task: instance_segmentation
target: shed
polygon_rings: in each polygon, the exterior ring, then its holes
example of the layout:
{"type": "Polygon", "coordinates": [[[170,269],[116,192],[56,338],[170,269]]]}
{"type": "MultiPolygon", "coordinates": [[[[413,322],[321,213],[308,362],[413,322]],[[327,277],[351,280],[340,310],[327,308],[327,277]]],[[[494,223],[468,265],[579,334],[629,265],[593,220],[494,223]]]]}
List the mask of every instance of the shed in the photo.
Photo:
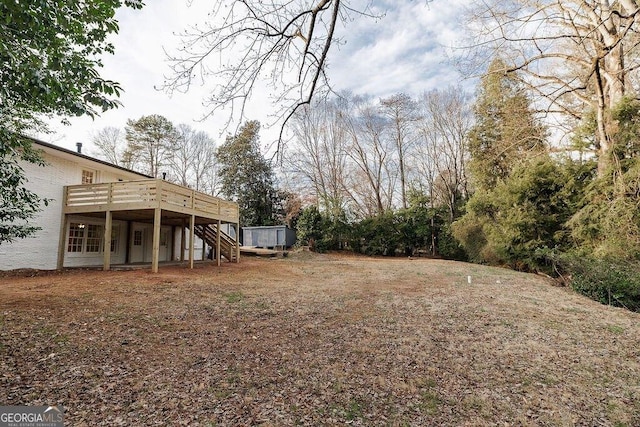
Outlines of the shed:
{"type": "Polygon", "coordinates": [[[252,246],[262,248],[271,248],[280,247],[287,248],[293,246],[296,241],[296,232],[285,225],[279,225],[277,226],[262,226],[244,227],[242,228],[243,244],[245,246],[252,246]]]}

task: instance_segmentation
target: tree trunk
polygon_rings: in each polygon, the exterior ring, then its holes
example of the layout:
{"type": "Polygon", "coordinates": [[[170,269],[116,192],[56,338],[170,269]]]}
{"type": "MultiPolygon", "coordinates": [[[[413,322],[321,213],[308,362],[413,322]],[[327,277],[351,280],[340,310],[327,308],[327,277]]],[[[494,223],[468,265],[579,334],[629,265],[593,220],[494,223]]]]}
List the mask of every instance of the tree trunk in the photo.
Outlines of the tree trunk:
{"type": "Polygon", "coordinates": [[[611,152],[615,125],[611,118],[611,110],[615,108],[625,95],[625,77],[623,47],[622,42],[619,42],[612,50],[607,53],[603,60],[596,64],[597,92],[598,99],[597,116],[598,164],[598,176],[603,176],[610,165],[611,159],[611,152]],[[604,65],[604,69],[600,68],[604,65]]]}

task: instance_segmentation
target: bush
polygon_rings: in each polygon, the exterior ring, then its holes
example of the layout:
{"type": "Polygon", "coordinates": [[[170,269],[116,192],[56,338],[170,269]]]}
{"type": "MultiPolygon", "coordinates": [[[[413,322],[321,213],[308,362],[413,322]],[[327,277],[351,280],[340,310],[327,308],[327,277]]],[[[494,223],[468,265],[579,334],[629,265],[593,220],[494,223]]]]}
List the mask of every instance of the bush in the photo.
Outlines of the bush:
{"type": "MultiPolygon", "coordinates": [[[[377,217],[367,218],[355,225],[352,240],[352,249],[367,255],[376,255],[391,256],[400,255],[409,256],[413,254],[416,249],[427,249],[431,247],[432,231],[431,219],[433,215],[437,215],[437,210],[417,206],[395,212],[391,211],[377,217]]],[[[435,233],[439,230],[436,224],[435,233]]]]}
{"type": "Polygon", "coordinates": [[[303,209],[300,214],[296,226],[298,244],[302,245],[311,245],[322,237],[323,229],[323,218],[316,206],[310,206],[303,209]]]}
{"type": "Polygon", "coordinates": [[[440,256],[446,259],[461,261],[468,261],[468,256],[463,247],[455,238],[452,233],[451,224],[446,222],[439,226],[439,231],[437,237],[437,248],[440,256]]]}
{"type": "Polygon", "coordinates": [[[354,232],[352,244],[355,250],[364,254],[372,256],[376,255],[391,256],[395,255],[396,250],[401,244],[400,233],[394,222],[394,215],[390,213],[375,217],[364,219],[354,227],[354,232]]]}
{"type": "Polygon", "coordinates": [[[466,260],[466,253],[452,236],[446,208],[430,208],[423,204],[412,204],[409,208],[396,211],[389,211],[381,215],[364,219],[356,223],[348,223],[344,214],[341,218],[333,218],[313,206],[303,209],[298,219],[297,228],[299,245],[309,245],[314,250],[319,252],[348,249],[372,256],[394,256],[399,255],[410,256],[418,249],[431,251],[433,239],[436,244],[436,249],[441,256],[452,259],[466,260]]]}
{"type": "Polygon", "coordinates": [[[325,252],[329,250],[335,250],[344,249],[344,245],[349,239],[350,234],[349,227],[344,219],[334,219],[321,212],[313,205],[302,210],[296,225],[298,244],[303,245],[309,245],[312,250],[319,252],[325,252]]]}
{"type": "Polygon", "coordinates": [[[471,261],[508,266],[519,270],[532,271],[548,271],[548,266],[535,254],[540,250],[546,248],[556,248],[563,249],[567,244],[565,224],[575,211],[576,192],[569,178],[573,166],[560,164],[545,156],[517,166],[506,179],[497,183],[493,189],[476,192],[467,203],[465,215],[453,223],[453,233],[465,249],[471,261]]]}
{"type": "Polygon", "coordinates": [[[640,312],[640,265],[637,261],[633,262],[612,258],[596,259],[589,257],[574,255],[565,255],[559,258],[559,263],[563,271],[571,276],[570,285],[575,291],[601,303],[626,308],[632,311],[640,312]]]}

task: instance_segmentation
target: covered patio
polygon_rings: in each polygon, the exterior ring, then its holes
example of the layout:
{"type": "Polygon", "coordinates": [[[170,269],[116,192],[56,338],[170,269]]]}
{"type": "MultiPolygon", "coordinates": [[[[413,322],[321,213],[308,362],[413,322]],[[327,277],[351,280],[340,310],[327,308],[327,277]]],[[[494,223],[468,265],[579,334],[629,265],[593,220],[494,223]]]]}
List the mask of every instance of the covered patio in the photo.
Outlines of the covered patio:
{"type": "MultiPolygon", "coordinates": [[[[233,238],[222,232],[221,224],[233,224],[239,231],[239,216],[237,204],[159,179],[146,179],[142,180],[65,186],[63,196],[63,207],[60,238],[58,250],[58,269],[62,269],[64,264],[66,233],[69,215],[80,215],[105,219],[104,242],[110,241],[111,237],[113,220],[144,222],[153,224],[151,268],[153,272],[158,272],[161,225],[169,225],[181,229],[181,242],[180,261],[184,261],[186,242],[185,229],[189,228],[189,266],[193,269],[194,259],[194,239],[196,234],[216,249],[216,259],[219,266],[223,253],[229,261],[239,262],[240,256],[239,233],[233,238]]],[[[103,269],[108,271],[111,267],[111,250],[104,250],[103,269]]]]}

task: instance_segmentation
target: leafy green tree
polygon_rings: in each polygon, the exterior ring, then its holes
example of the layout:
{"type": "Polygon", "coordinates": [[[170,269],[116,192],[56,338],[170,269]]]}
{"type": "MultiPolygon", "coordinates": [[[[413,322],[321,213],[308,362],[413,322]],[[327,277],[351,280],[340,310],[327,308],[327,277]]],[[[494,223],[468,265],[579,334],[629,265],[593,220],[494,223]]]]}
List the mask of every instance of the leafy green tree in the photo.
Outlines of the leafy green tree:
{"type": "Polygon", "coordinates": [[[155,115],[143,116],[137,120],[128,119],[125,130],[126,132],[127,148],[124,153],[125,161],[134,164],[130,159],[137,159],[137,166],[142,168],[144,172],[151,176],[158,178],[161,172],[160,169],[168,164],[170,158],[177,149],[177,143],[180,137],[174,126],[165,116],[155,115]]]}
{"type": "Polygon", "coordinates": [[[511,170],[520,162],[545,152],[546,131],[536,118],[530,106],[530,101],[521,85],[514,75],[505,73],[506,67],[503,61],[498,58],[490,64],[487,74],[482,77],[475,109],[476,124],[469,133],[469,147],[471,158],[469,165],[476,190],[486,190],[492,188],[501,180],[507,178],[511,170]]]}
{"type": "Polygon", "coordinates": [[[240,212],[240,223],[244,226],[273,225],[284,213],[277,207],[282,206],[281,199],[284,195],[278,191],[274,183],[274,174],[271,166],[260,153],[259,138],[260,123],[256,121],[249,121],[243,125],[236,136],[228,136],[225,142],[218,148],[217,153],[221,186],[221,192],[223,196],[238,203],[240,212]]]}
{"type": "Polygon", "coordinates": [[[43,165],[43,159],[32,149],[30,140],[21,136],[32,131],[48,131],[43,118],[54,115],[67,116],[94,115],[119,105],[113,97],[118,96],[121,89],[116,82],[103,79],[97,71],[102,65],[100,54],[114,52],[113,46],[108,40],[109,35],[118,31],[118,25],[114,16],[115,10],[123,4],[136,8],[143,7],[141,0],[57,0],[25,1],[1,0],[0,8],[0,131],[0,242],[8,242],[31,235],[38,229],[27,223],[41,208],[44,199],[24,187],[26,180],[20,161],[43,165]]]}
{"type": "Polygon", "coordinates": [[[490,65],[487,74],[481,79],[478,98],[475,107],[476,124],[469,133],[470,169],[475,189],[466,206],[466,213],[451,225],[453,234],[462,245],[471,261],[510,265],[517,268],[536,269],[539,265],[533,254],[539,249],[557,246],[555,233],[559,231],[569,216],[559,197],[566,177],[555,162],[547,157],[545,143],[546,131],[536,118],[526,93],[516,75],[506,73],[505,63],[497,57],[490,65]]]}

